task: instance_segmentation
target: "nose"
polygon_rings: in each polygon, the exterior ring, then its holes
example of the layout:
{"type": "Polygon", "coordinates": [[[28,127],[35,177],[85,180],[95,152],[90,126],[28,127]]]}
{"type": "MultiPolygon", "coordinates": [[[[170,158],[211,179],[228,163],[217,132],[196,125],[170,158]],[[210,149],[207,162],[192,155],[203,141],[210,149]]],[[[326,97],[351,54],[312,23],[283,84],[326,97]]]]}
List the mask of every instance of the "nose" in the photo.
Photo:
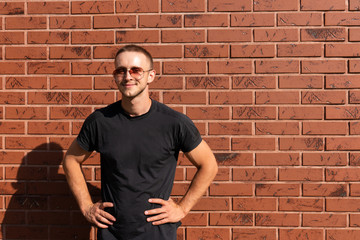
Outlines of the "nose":
{"type": "Polygon", "coordinates": [[[125,79],[132,79],[133,78],[130,73],[129,69],[127,69],[125,75],[125,79]]]}

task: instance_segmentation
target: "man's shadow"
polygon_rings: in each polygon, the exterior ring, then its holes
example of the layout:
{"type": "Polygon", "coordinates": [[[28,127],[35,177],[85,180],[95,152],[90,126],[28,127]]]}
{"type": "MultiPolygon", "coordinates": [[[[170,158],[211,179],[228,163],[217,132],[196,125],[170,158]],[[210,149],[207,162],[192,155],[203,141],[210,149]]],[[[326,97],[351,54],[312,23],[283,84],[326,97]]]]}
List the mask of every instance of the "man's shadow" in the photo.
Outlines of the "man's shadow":
{"type": "MultiPolygon", "coordinates": [[[[5,209],[4,215],[0,211],[0,227],[1,231],[0,238],[4,240],[17,239],[81,239],[86,240],[95,239],[95,231],[85,219],[82,215],[76,202],[68,186],[61,164],[64,154],[64,150],[58,143],[45,143],[40,145],[27,154],[22,160],[20,166],[5,166],[5,174],[4,179],[6,180],[3,191],[4,197],[2,204],[0,200],[0,208],[5,209]],[[1,223],[2,215],[3,219],[1,223]]],[[[100,191],[99,187],[88,184],[89,191],[94,201],[100,200],[100,191]]],[[[88,179],[93,173],[93,169],[84,167],[84,174],[88,179]]]]}

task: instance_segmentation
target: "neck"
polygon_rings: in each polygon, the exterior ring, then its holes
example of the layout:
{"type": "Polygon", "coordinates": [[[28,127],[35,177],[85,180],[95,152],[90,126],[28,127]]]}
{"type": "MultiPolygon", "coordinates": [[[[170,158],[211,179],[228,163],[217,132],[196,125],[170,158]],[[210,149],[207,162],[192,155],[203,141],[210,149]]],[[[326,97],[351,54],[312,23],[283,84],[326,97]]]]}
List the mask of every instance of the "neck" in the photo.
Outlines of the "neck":
{"type": "Polygon", "coordinates": [[[135,98],[130,99],[132,98],[123,97],[121,103],[122,108],[132,117],[143,115],[149,111],[152,103],[150,98],[148,97],[143,99],[135,98]]]}

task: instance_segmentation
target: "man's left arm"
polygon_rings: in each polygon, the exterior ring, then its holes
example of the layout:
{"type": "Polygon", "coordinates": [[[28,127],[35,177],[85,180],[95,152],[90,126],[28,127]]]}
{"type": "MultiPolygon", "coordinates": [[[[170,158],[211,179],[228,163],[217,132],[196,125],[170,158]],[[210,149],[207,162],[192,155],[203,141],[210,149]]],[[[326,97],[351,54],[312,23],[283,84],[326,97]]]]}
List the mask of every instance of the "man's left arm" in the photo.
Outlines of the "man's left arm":
{"type": "Polygon", "coordinates": [[[153,225],[158,225],[170,222],[177,222],[184,218],[188,214],[191,209],[202,196],[211,183],[215,176],[217,172],[218,168],[215,157],[206,142],[202,141],[196,148],[189,152],[184,154],[192,163],[197,169],[197,171],[186,193],[180,201],[176,203],[171,199],[167,200],[159,199],[149,199],[149,202],[159,204],[163,206],[160,208],[145,211],[145,215],[151,216],[146,220],[153,223],[153,225]]]}

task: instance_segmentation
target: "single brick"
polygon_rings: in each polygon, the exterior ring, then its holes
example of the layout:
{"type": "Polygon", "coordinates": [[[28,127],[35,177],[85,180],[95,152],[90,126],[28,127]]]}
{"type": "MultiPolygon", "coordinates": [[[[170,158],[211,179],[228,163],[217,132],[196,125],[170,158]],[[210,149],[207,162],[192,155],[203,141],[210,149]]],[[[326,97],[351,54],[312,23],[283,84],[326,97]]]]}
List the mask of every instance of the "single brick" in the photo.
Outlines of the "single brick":
{"type": "Polygon", "coordinates": [[[222,42],[220,43],[227,42],[250,42],[251,40],[251,30],[249,29],[209,29],[208,32],[208,42],[222,42]]]}
{"type": "Polygon", "coordinates": [[[298,30],[294,29],[255,29],[254,32],[254,41],[257,42],[289,42],[298,41],[298,30]]]}
{"type": "Polygon", "coordinates": [[[275,15],[272,13],[251,13],[253,14],[247,13],[239,13],[237,14],[231,14],[231,27],[264,27],[268,27],[275,26],[275,15]]]}
{"type": "MultiPolygon", "coordinates": [[[[346,37],[346,32],[344,28],[309,28],[305,29],[301,29],[301,41],[322,41],[320,42],[327,41],[345,41],[346,37]]],[[[351,39],[351,33],[349,38],[351,39]]]]}
{"type": "Polygon", "coordinates": [[[254,11],[296,11],[299,9],[299,5],[297,0],[270,0],[272,1],[266,0],[255,0],[254,3],[254,11]]]}
{"type": "Polygon", "coordinates": [[[314,75],[306,75],[304,76],[279,76],[279,88],[288,89],[321,89],[323,86],[323,78],[322,76],[314,75]]]}
{"type": "Polygon", "coordinates": [[[227,12],[236,11],[234,12],[243,11],[251,11],[252,5],[252,1],[250,0],[240,0],[242,1],[234,0],[208,0],[208,11],[213,12],[227,12]]]}
{"type": "Polygon", "coordinates": [[[204,12],[206,7],[205,6],[205,2],[202,0],[191,0],[193,1],[182,0],[174,1],[176,2],[169,0],[163,0],[161,8],[162,12],[204,12]]]}
{"type": "Polygon", "coordinates": [[[279,44],[277,50],[277,56],[280,57],[318,57],[322,56],[323,52],[323,49],[322,44],[279,44]]]}
{"type": "Polygon", "coordinates": [[[69,2],[64,1],[54,2],[48,2],[45,1],[41,2],[27,2],[27,13],[30,14],[69,14],[70,11],[69,2]]]}
{"type": "Polygon", "coordinates": [[[269,45],[255,44],[247,45],[249,44],[245,44],[241,45],[231,45],[231,57],[234,58],[260,58],[271,57],[275,57],[275,45],[269,45]]]}
{"type": "Polygon", "coordinates": [[[184,20],[185,27],[226,27],[229,25],[228,20],[228,15],[226,14],[189,14],[184,16],[184,20]]]}
{"type": "Polygon", "coordinates": [[[71,13],[74,14],[97,14],[114,13],[114,2],[105,0],[103,1],[79,1],[71,2],[71,13]]]}
{"type": "Polygon", "coordinates": [[[314,2],[315,1],[309,0],[301,0],[301,4],[300,9],[303,11],[328,11],[345,10],[345,6],[346,6],[345,0],[318,0],[314,2]]]}
{"type": "MultiPolygon", "coordinates": [[[[149,27],[164,28],[172,28],[181,27],[182,25],[182,16],[180,15],[140,15],[139,18],[139,27],[145,28],[149,27]]],[[[131,22],[127,20],[125,23],[129,22],[128,27],[136,27],[136,17],[132,15],[131,22]]],[[[114,23],[113,25],[117,25],[122,26],[120,27],[126,27],[126,25],[124,26],[124,23],[121,24],[120,20],[113,19],[114,23]]],[[[107,23],[106,19],[103,19],[105,24],[107,23]]],[[[115,17],[119,18],[119,15],[115,17]]]]}
{"type": "Polygon", "coordinates": [[[55,17],[50,17],[50,29],[90,29],[91,27],[91,17],[87,16],[69,16],[63,17],[57,16],[55,17]]]}
{"type": "Polygon", "coordinates": [[[322,14],[320,13],[306,13],[303,12],[299,13],[278,13],[277,16],[277,25],[280,26],[321,26],[322,24],[322,14]]]}
{"type": "Polygon", "coordinates": [[[205,31],[203,30],[165,30],[161,31],[161,41],[167,43],[200,43],[205,42],[205,31]]]}

